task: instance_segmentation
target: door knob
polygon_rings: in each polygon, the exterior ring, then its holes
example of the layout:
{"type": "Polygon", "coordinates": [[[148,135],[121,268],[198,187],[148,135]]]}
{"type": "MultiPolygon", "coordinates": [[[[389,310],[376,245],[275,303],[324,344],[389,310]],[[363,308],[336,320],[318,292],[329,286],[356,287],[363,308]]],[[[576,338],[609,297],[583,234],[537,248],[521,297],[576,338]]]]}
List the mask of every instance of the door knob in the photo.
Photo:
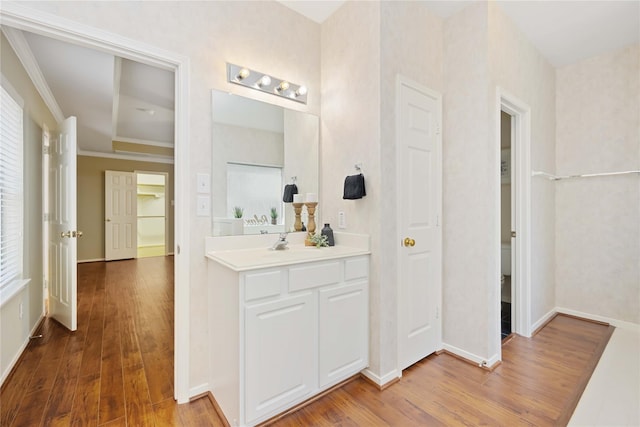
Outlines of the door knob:
{"type": "Polygon", "coordinates": [[[61,232],[61,238],[65,238],[66,237],[70,238],[71,236],[71,231],[66,231],[68,232],[61,232]]]}
{"type": "Polygon", "coordinates": [[[112,220],[109,218],[108,218],[104,221],[109,222],[112,220]]]}
{"type": "Polygon", "coordinates": [[[411,247],[415,246],[415,240],[408,237],[406,237],[403,242],[405,247],[411,247]]]}
{"type": "Polygon", "coordinates": [[[81,231],[77,231],[77,237],[79,238],[83,236],[83,232],[81,231]]]}

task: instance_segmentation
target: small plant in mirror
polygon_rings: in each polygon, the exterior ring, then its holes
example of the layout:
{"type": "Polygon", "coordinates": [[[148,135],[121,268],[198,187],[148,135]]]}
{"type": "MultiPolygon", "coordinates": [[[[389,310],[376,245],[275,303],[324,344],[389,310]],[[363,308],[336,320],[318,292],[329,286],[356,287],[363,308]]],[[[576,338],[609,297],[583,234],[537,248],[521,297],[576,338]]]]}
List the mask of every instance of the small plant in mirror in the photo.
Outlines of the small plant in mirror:
{"type": "Polygon", "coordinates": [[[319,248],[322,247],[328,247],[329,245],[327,236],[319,234],[317,234],[310,236],[309,239],[315,246],[319,248]]]}
{"type": "Polygon", "coordinates": [[[273,225],[277,224],[278,213],[276,207],[272,207],[270,210],[271,222],[273,225]]]}
{"type": "Polygon", "coordinates": [[[235,218],[242,218],[243,216],[243,208],[237,206],[233,208],[233,213],[235,218]]]}

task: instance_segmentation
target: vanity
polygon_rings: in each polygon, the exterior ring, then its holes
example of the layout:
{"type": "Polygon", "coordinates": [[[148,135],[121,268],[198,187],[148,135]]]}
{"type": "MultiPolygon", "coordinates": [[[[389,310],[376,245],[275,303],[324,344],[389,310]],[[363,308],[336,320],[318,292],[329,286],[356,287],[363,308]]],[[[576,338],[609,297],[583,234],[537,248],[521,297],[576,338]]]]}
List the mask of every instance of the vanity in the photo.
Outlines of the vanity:
{"type": "Polygon", "coordinates": [[[252,426],[272,418],[353,376],[368,366],[369,308],[369,236],[341,233],[336,233],[336,246],[326,248],[304,247],[304,233],[291,233],[289,237],[289,250],[270,250],[275,235],[207,238],[208,278],[211,341],[211,369],[210,388],[219,408],[232,426],[252,426]]]}

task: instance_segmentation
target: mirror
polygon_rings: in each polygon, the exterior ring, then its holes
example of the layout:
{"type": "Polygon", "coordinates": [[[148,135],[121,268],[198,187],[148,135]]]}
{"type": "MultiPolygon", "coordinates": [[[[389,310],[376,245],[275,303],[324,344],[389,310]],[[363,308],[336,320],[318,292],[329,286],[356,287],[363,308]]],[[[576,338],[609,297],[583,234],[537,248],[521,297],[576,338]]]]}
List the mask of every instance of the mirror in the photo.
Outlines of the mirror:
{"type": "MultiPolygon", "coordinates": [[[[220,91],[212,90],[212,183],[211,187],[212,207],[212,235],[217,236],[275,233],[292,230],[295,217],[292,204],[283,202],[284,185],[295,183],[299,194],[318,193],[318,178],[319,120],[316,116],[220,91]]],[[[303,210],[302,221],[306,223],[303,210]]]]}

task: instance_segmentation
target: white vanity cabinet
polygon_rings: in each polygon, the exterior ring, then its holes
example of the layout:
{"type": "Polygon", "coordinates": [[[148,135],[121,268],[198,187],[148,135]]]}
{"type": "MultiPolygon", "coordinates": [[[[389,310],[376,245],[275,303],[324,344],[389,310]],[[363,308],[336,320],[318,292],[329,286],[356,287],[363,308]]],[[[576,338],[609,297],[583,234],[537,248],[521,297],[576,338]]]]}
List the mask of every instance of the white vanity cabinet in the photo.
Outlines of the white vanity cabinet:
{"type": "Polygon", "coordinates": [[[215,261],[209,261],[209,299],[211,310],[210,324],[212,347],[210,388],[218,405],[231,425],[252,426],[268,419],[306,400],[357,373],[368,366],[368,281],[369,255],[361,255],[341,258],[238,271],[215,261]]]}

